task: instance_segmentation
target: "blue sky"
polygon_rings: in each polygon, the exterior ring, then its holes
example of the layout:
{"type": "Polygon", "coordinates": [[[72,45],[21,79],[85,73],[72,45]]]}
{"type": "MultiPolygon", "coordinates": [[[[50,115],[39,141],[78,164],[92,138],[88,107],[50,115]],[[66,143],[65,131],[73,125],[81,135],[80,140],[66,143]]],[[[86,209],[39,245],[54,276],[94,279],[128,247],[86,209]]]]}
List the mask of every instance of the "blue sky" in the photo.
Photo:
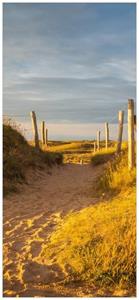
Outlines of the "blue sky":
{"type": "MultiPolygon", "coordinates": [[[[136,8],[135,4],[97,4],[93,3],[89,4],[33,4],[15,4],[5,3],[3,6],[3,17],[4,21],[3,32],[3,51],[4,89],[3,106],[5,114],[11,114],[28,115],[30,110],[35,110],[39,120],[43,119],[47,121],[50,126],[57,126],[62,124],[69,125],[80,124],[82,129],[84,124],[88,129],[89,124],[101,124],[106,121],[111,122],[117,122],[117,114],[119,109],[126,109],[128,98],[136,99],[136,30],[135,26],[136,20],[136,8]]],[[[54,138],[61,134],[55,130],[54,138]]],[[[23,117],[22,122],[27,121],[23,117]]]]}

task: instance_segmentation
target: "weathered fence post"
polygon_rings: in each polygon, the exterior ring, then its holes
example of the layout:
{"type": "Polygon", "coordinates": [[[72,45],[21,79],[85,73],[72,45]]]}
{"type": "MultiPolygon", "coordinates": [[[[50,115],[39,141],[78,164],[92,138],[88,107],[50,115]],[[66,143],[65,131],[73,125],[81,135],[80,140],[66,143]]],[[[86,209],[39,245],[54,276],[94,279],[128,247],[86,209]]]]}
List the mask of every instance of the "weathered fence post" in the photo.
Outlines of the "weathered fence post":
{"type": "Polygon", "coordinates": [[[35,147],[38,148],[39,148],[39,139],[37,125],[37,121],[35,111],[34,111],[30,112],[30,113],[32,124],[32,126],[34,138],[35,147]]]}
{"type": "Polygon", "coordinates": [[[124,111],[119,111],[118,116],[119,123],[118,136],[117,151],[115,152],[119,153],[121,151],[122,141],[123,128],[124,116],[124,111]]]}
{"type": "Polygon", "coordinates": [[[136,115],[134,115],[134,128],[136,132],[136,115]]]}
{"type": "Polygon", "coordinates": [[[45,143],[47,146],[48,142],[48,129],[46,127],[45,134],[45,143]]]}
{"type": "Polygon", "coordinates": [[[130,99],[128,101],[128,168],[131,169],[134,167],[135,162],[135,158],[134,143],[134,100],[130,99]]]}
{"type": "Polygon", "coordinates": [[[94,154],[96,151],[96,142],[94,142],[94,154]]]}
{"type": "Polygon", "coordinates": [[[41,138],[42,144],[45,144],[45,121],[42,121],[41,124],[41,138]]]}
{"type": "Polygon", "coordinates": [[[106,149],[108,149],[109,135],[109,129],[107,121],[105,124],[105,145],[106,149]]]}
{"type": "Polygon", "coordinates": [[[97,134],[97,150],[100,150],[100,131],[98,129],[97,134]]]}

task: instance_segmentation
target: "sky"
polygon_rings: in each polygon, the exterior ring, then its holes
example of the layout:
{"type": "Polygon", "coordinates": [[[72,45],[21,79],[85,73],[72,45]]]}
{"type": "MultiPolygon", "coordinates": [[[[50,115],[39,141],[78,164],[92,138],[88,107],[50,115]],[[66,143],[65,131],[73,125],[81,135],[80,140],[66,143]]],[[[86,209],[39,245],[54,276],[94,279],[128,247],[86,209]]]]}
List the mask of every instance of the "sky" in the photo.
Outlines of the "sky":
{"type": "MultiPolygon", "coordinates": [[[[71,138],[89,138],[95,136],[97,128],[103,130],[104,121],[113,124],[117,123],[118,110],[125,110],[125,123],[126,119],[127,101],[129,98],[136,99],[136,4],[132,3],[112,3],[88,4],[84,3],[80,4],[70,3],[65,4],[45,3],[41,4],[37,3],[3,3],[3,114],[14,115],[20,123],[24,123],[25,128],[31,129],[29,113],[32,110],[36,111],[38,122],[45,119],[48,129],[50,138],[56,139],[71,138]]],[[[117,129],[112,128],[112,135],[116,137],[117,133],[117,129]]]]}

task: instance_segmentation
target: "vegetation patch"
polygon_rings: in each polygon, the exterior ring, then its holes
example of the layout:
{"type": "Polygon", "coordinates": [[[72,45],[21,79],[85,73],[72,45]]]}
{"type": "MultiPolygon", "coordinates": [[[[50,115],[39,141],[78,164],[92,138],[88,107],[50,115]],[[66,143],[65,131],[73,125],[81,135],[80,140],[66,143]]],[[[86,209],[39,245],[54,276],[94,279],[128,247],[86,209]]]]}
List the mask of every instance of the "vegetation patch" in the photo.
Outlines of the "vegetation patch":
{"type": "Polygon", "coordinates": [[[72,280],[92,281],[94,284],[107,286],[109,284],[116,286],[120,286],[123,288],[130,286],[135,283],[135,276],[136,270],[135,259],[136,261],[135,252],[135,191],[130,194],[122,194],[117,198],[108,203],[107,202],[84,209],[77,213],[72,213],[63,219],[55,232],[51,236],[49,243],[43,250],[41,256],[46,259],[46,264],[49,258],[50,263],[57,262],[72,280]]]}
{"type": "Polygon", "coordinates": [[[105,192],[112,188],[117,189],[117,195],[108,200],[81,210],[80,212],[72,212],[62,219],[55,230],[51,235],[48,243],[43,248],[40,257],[43,263],[58,263],[67,275],[67,280],[80,281],[86,281],[93,284],[98,287],[103,288],[111,287],[117,296],[123,296],[126,290],[128,295],[135,295],[136,267],[136,206],[135,201],[136,197],[135,186],[135,170],[129,173],[127,165],[127,153],[125,152],[110,163],[98,184],[101,185],[101,191],[105,192]]]}
{"type": "Polygon", "coordinates": [[[121,190],[127,190],[130,188],[135,188],[136,186],[136,167],[129,171],[128,168],[128,154],[127,149],[124,149],[120,155],[116,155],[112,161],[108,162],[108,163],[104,173],[98,182],[97,186],[97,190],[101,192],[102,191],[104,191],[108,193],[112,193],[117,192],[115,193],[120,193],[121,190]]]}
{"type": "Polygon", "coordinates": [[[92,156],[91,161],[92,165],[95,166],[106,163],[114,157],[115,152],[115,148],[111,147],[113,148],[108,148],[107,150],[103,149],[98,152],[97,152],[92,156]]]}
{"type": "Polygon", "coordinates": [[[17,182],[21,183],[25,178],[25,173],[28,167],[35,167],[42,168],[46,166],[46,165],[51,166],[54,164],[61,164],[63,160],[63,157],[61,153],[53,153],[35,149],[34,147],[28,144],[28,143],[18,130],[13,128],[9,125],[3,125],[3,166],[4,188],[4,194],[10,191],[15,191],[16,189],[16,184],[17,182]]]}

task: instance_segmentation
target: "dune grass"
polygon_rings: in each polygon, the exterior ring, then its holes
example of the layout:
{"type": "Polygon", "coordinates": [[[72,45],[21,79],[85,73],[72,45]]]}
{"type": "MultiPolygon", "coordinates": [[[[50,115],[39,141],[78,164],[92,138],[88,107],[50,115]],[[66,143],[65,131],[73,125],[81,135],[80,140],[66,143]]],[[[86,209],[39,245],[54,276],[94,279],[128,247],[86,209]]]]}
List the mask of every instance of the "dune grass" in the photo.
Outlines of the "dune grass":
{"type": "Polygon", "coordinates": [[[93,165],[95,165],[103,163],[109,160],[115,150],[115,144],[117,144],[113,141],[109,141],[109,155],[105,150],[105,141],[101,141],[100,144],[100,148],[101,148],[100,152],[96,152],[94,155],[94,141],[86,140],[82,141],[77,141],[57,142],[49,142],[48,145],[48,151],[55,151],[55,152],[59,151],[63,153],[64,157],[64,163],[71,163],[75,164],[90,163],[91,160],[93,165]]]}
{"type": "Polygon", "coordinates": [[[78,212],[72,212],[62,219],[55,231],[51,235],[48,244],[44,246],[41,256],[43,263],[58,263],[66,273],[69,281],[85,281],[92,283],[101,288],[113,289],[113,295],[120,296],[124,295],[124,290],[126,290],[128,295],[135,295],[136,267],[136,206],[135,201],[136,197],[135,186],[136,174],[135,170],[129,173],[127,166],[127,153],[125,153],[110,163],[104,175],[100,179],[98,183],[100,192],[108,192],[117,189],[117,194],[108,200],[86,208],[78,212]]]}
{"type": "Polygon", "coordinates": [[[95,166],[106,163],[107,162],[112,159],[115,153],[115,147],[111,147],[107,149],[104,149],[106,148],[100,150],[100,151],[94,153],[91,159],[91,162],[93,166],[95,166]]]}
{"type": "Polygon", "coordinates": [[[113,192],[120,193],[122,189],[123,190],[127,191],[129,188],[133,188],[132,189],[136,187],[136,166],[131,170],[129,172],[128,167],[128,155],[127,150],[123,150],[121,155],[116,155],[112,161],[108,162],[107,167],[105,171],[105,173],[100,179],[97,188],[99,191],[103,191],[102,190],[106,192],[115,193],[113,192]]]}
{"type": "Polygon", "coordinates": [[[63,157],[61,153],[45,152],[41,150],[37,150],[32,146],[28,144],[28,143],[18,130],[14,128],[10,125],[5,125],[4,123],[3,128],[3,166],[4,190],[4,194],[8,193],[8,192],[17,190],[16,185],[17,182],[20,183],[25,179],[25,175],[26,171],[29,167],[42,168],[46,166],[50,166],[54,164],[61,164],[63,160],[63,157]]]}
{"type": "Polygon", "coordinates": [[[49,145],[48,149],[52,150],[53,151],[60,151],[64,153],[76,153],[74,152],[78,153],[76,152],[82,153],[90,151],[92,151],[93,147],[93,142],[91,141],[76,141],[72,142],[73,141],[69,142],[66,142],[62,144],[54,145],[54,146],[50,144],[49,145]]]}
{"type": "MultiPolygon", "coordinates": [[[[110,161],[116,157],[115,153],[116,155],[117,142],[111,142],[113,141],[109,142],[109,146],[107,150],[105,147],[105,143],[103,142],[100,143],[100,150],[95,152],[95,154],[94,152],[91,158],[91,162],[93,166],[95,166],[106,163],[110,161]]],[[[127,153],[127,142],[123,142],[122,145],[122,151],[126,151],[127,153]]],[[[115,161],[116,163],[118,162],[116,161],[115,161]]]]}
{"type": "Polygon", "coordinates": [[[59,143],[58,142],[56,146],[54,142],[48,144],[48,151],[55,151],[56,153],[60,151],[63,155],[63,159],[64,163],[80,164],[85,163],[89,163],[92,155],[93,147],[93,142],[91,141],[71,141],[69,142],[59,143]]]}
{"type": "MultiPolygon", "coordinates": [[[[85,140],[81,141],[77,141],[53,142],[49,142],[48,145],[48,150],[59,151],[65,153],[73,154],[74,153],[92,153],[94,148],[94,141],[88,140],[85,140]]],[[[105,147],[105,141],[101,141],[100,144],[100,146],[103,150],[105,147]]],[[[109,142],[110,148],[114,147],[115,143],[116,142],[111,141],[109,142]]]]}

